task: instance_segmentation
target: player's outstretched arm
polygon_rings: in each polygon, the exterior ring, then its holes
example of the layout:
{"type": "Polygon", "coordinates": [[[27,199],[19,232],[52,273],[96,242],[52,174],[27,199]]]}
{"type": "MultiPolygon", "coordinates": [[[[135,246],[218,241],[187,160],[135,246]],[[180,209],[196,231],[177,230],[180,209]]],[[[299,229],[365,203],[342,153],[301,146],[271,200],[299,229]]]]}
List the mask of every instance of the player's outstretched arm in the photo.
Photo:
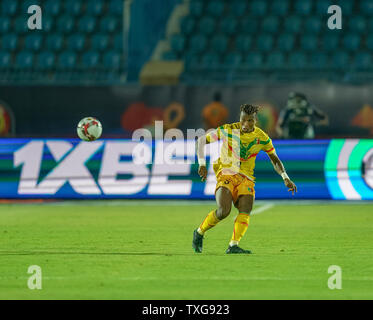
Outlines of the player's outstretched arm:
{"type": "Polygon", "coordinates": [[[201,178],[201,181],[205,181],[207,177],[207,170],[205,156],[204,148],[207,143],[206,135],[202,135],[204,136],[199,137],[197,141],[197,154],[199,166],[198,173],[201,178]]]}
{"type": "Polygon", "coordinates": [[[294,195],[294,192],[297,192],[297,188],[295,184],[291,181],[287,174],[283,165],[276,153],[274,153],[267,155],[269,156],[275,170],[279,175],[283,178],[285,186],[289,189],[287,190],[292,192],[292,195],[294,195]]]}

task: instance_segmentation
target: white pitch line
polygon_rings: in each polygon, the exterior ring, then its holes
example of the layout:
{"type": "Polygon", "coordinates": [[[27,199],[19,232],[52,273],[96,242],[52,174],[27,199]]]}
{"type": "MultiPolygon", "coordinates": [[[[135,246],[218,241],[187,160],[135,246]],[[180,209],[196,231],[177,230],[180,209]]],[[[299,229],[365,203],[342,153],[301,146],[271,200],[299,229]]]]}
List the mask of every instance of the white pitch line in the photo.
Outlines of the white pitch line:
{"type": "MultiPolygon", "coordinates": [[[[251,211],[250,215],[258,214],[268,210],[274,207],[275,205],[272,203],[268,203],[264,205],[254,209],[251,211]]],[[[235,220],[237,216],[236,214],[235,216],[231,217],[234,218],[231,220],[235,220]]]]}

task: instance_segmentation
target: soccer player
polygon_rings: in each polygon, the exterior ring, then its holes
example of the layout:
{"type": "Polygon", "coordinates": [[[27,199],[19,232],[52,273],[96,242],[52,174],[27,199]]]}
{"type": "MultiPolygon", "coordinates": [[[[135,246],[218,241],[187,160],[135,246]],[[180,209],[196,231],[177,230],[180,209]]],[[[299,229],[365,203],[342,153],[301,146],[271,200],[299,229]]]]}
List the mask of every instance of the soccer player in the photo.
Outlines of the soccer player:
{"type": "Polygon", "coordinates": [[[232,202],[239,212],[234,224],[233,234],[226,253],[231,254],[250,254],[252,251],[243,249],[238,246],[241,239],[244,235],[249,225],[250,213],[253,206],[255,195],[254,187],[255,183],[254,173],[255,161],[257,154],[262,150],[267,153],[271,161],[276,172],[282,176],[285,185],[292,194],[297,191],[297,187],[289,178],[282,163],[276,153],[271,140],[266,133],[256,126],[257,116],[259,107],[248,104],[243,104],[240,108],[240,121],[236,123],[223,125],[209,133],[199,138],[197,144],[197,153],[199,165],[198,172],[202,181],[206,181],[207,171],[204,150],[204,145],[223,139],[223,144],[221,149],[220,156],[213,164],[213,168],[217,178],[217,182],[215,193],[217,208],[209,213],[198,228],[194,231],[192,244],[195,252],[202,253],[204,233],[216,225],[230,214],[232,202]]]}

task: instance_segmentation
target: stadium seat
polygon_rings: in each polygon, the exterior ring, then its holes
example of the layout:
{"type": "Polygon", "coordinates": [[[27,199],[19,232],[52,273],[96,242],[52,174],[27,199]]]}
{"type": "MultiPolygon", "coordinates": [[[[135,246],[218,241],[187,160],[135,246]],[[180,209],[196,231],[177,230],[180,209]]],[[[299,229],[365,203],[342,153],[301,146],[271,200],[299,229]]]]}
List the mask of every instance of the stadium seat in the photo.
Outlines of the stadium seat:
{"type": "Polygon", "coordinates": [[[11,22],[10,18],[2,16],[1,18],[0,16],[0,34],[7,34],[10,30],[11,26],[11,22]]]}
{"type": "Polygon", "coordinates": [[[273,51],[275,52],[270,52],[267,57],[265,65],[267,69],[277,69],[284,68],[286,61],[285,56],[282,52],[278,51],[273,51]]]}
{"type": "Polygon", "coordinates": [[[263,55],[258,52],[249,52],[244,58],[244,62],[243,66],[250,69],[259,69],[263,67],[263,55]]]}
{"type": "Polygon", "coordinates": [[[262,32],[276,33],[278,31],[279,27],[279,20],[277,17],[273,16],[269,16],[265,18],[264,18],[262,22],[262,27],[261,25],[262,32]]]}
{"type": "Polygon", "coordinates": [[[327,26],[322,25],[323,21],[319,16],[309,16],[311,17],[307,17],[304,24],[305,31],[310,33],[315,34],[319,33],[322,29],[323,28],[327,26]]]}
{"type": "Polygon", "coordinates": [[[81,51],[85,48],[85,44],[86,40],[84,36],[80,34],[73,34],[67,38],[67,45],[68,49],[75,51],[81,51]]]}
{"type": "Polygon", "coordinates": [[[1,40],[2,45],[2,49],[8,51],[14,51],[17,49],[18,45],[18,38],[16,34],[7,34],[2,37],[2,42],[1,40]]]}
{"type": "Polygon", "coordinates": [[[227,68],[232,68],[236,67],[240,65],[242,61],[242,55],[236,52],[229,52],[225,57],[223,61],[224,66],[227,68]]]}
{"type": "Polygon", "coordinates": [[[194,30],[196,24],[195,19],[194,19],[190,16],[184,16],[181,21],[180,26],[181,32],[186,35],[190,35],[194,30]]]}
{"type": "Polygon", "coordinates": [[[53,69],[55,65],[55,61],[56,59],[54,53],[50,52],[44,51],[37,56],[36,63],[37,68],[43,71],[50,69],[53,69]]]}
{"type": "Polygon", "coordinates": [[[290,52],[288,58],[288,67],[292,69],[301,69],[306,68],[307,64],[307,57],[305,53],[303,52],[290,52]]]}
{"type": "Polygon", "coordinates": [[[308,63],[309,61],[309,67],[310,69],[319,70],[323,70],[329,66],[328,58],[328,54],[327,54],[323,52],[314,52],[309,54],[308,63]]]}
{"type": "Polygon", "coordinates": [[[100,23],[100,30],[104,32],[108,32],[111,33],[115,32],[118,28],[118,19],[112,16],[108,16],[103,18],[100,23]]]}
{"type": "Polygon", "coordinates": [[[355,33],[350,33],[343,37],[342,41],[343,47],[347,50],[352,51],[356,51],[359,49],[361,41],[361,39],[359,35],[355,33]]]}
{"type": "Polygon", "coordinates": [[[180,59],[179,58],[177,53],[173,51],[167,51],[162,54],[162,60],[168,61],[172,61],[180,59]]]}
{"type": "Polygon", "coordinates": [[[196,17],[200,17],[202,14],[204,10],[204,5],[203,1],[193,1],[189,3],[191,4],[190,5],[189,10],[191,16],[196,17]]]}
{"type": "Polygon", "coordinates": [[[301,17],[297,16],[288,16],[284,21],[284,30],[287,32],[296,33],[300,33],[302,30],[302,21],[301,17]]]}
{"type": "Polygon", "coordinates": [[[336,69],[342,69],[340,70],[346,69],[347,65],[348,67],[350,62],[350,57],[348,53],[343,51],[338,51],[340,52],[335,52],[332,56],[331,61],[331,65],[336,69]]]}
{"type": "Polygon", "coordinates": [[[353,14],[355,2],[357,2],[354,0],[340,0],[337,2],[332,4],[337,4],[341,7],[342,13],[343,15],[348,16],[353,14]]]}
{"type": "Polygon", "coordinates": [[[78,26],[78,31],[84,33],[92,33],[95,28],[96,24],[96,20],[93,16],[87,15],[78,20],[77,24],[78,26]]]}
{"type": "Polygon", "coordinates": [[[90,14],[88,15],[99,16],[103,14],[104,4],[103,0],[90,0],[87,4],[86,13],[90,14]]]}
{"type": "Polygon", "coordinates": [[[213,51],[211,52],[206,52],[206,53],[202,55],[200,62],[201,68],[208,69],[215,69],[219,67],[220,65],[221,64],[219,55],[215,52],[213,51]]]}
{"type": "Polygon", "coordinates": [[[64,39],[62,35],[60,34],[51,34],[46,36],[46,48],[51,51],[54,52],[56,52],[62,49],[64,43],[64,39]]]}
{"type": "Polygon", "coordinates": [[[228,17],[224,17],[222,21],[220,23],[219,28],[221,33],[224,33],[228,35],[232,35],[236,33],[237,29],[237,19],[231,16],[226,16],[228,17]]]}
{"type": "Polygon", "coordinates": [[[316,13],[318,16],[322,15],[326,17],[328,9],[329,6],[335,4],[335,1],[331,0],[319,0],[315,1],[315,9],[316,13]]]}
{"type": "Polygon", "coordinates": [[[68,51],[64,51],[66,52],[62,52],[58,57],[57,61],[57,65],[58,69],[64,70],[65,69],[73,69],[76,65],[77,60],[77,56],[74,52],[68,51]]]}
{"type": "Polygon", "coordinates": [[[42,7],[41,2],[40,0],[19,0],[14,2],[20,2],[20,7],[19,5],[18,10],[22,13],[26,14],[28,12],[28,8],[33,5],[38,5],[42,7]]]}
{"type": "Polygon", "coordinates": [[[11,67],[12,63],[11,57],[13,56],[8,52],[2,51],[0,51],[0,69],[6,69],[10,67],[11,67]]]}
{"type": "Polygon", "coordinates": [[[65,0],[64,3],[64,7],[66,14],[70,16],[70,15],[77,16],[81,14],[82,14],[83,10],[82,1],[80,0],[65,0]]]}
{"type": "Polygon", "coordinates": [[[313,6],[313,1],[311,0],[303,0],[299,1],[295,1],[294,4],[295,13],[300,15],[307,16],[311,13],[313,6]]]}
{"type": "Polygon", "coordinates": [[[22,34],[26,33],[30,31],[28,28],[28,20],[23,17],[24,16],[19,16],[19,17],[15,19],[14,24],[14,29],[19,35],[22,34]]]}
{"type": "Polygon", "coordinates": [[[273,1],[272,5],[271,6],[271,13],[276,16],[285,16],[288,14],[289,6],[289,2],[286,0],[282,0],[280,1],[273,1]]]}
{"type": "Polygon", "coordinates": [[[293,50],[295,42],[295,37],[293,34],[283,33],[279,35],[277,39],[277,48],[282,51],[288,52],[292,50],[293,50]]]}
{"type": "Polygon", "coordinates": [[[243,53],[245,53],[252,49],[253,45],[253,41],[251,36],[249,35],[243,35],[241,34],[235,38],[235,49],[240,52],[243,53]]]}
{"type": "Polygon", "coordinates": [[[91,38],[91,48],[98,51],[104,51],[108,48],[109,44],[109,37],[105,34],[101,34],[95,33],[91,38]]]}
{"type": "Polygon", "coordinates": [[[221,34],[216,34],[218,35],[213,36],[211,40],[211,48],[215,51],[219,53],[223,53],[227,50],[228,42],[228,38],[225,36],[221,34]]]}
{"type": "Polygon", "coordinates": [[[336,51],[339,47],[340,42],[340,38],[338,34],[334,32],[329,32],[322,36],[321,41],[321,49],[325,52],[331,52],[336,51]]]}
{"type": "Polygon", "coordinates": [[[48,33],[52,31],[54,26],[55,17],[49,16],[44,16],[42,19],[42,24],[43,32],[44,32],[48,33]]]}
{"type": "Polygon", "coordinates": [[[30,34],[25,37],[25,48],[30,51],[38,51],[41,49],[43,42],[43,38],[41,34],[37,33],[33,34],[30,34]]]}
{"type": "Polygon", "coordinates": [[[358,52],[354,57],[352,63],[353,67],[358,70],[370,70],[371,71],[373,67],[372,62],[373,64],[372,53],[370,52],[358,52]]]}
{"type": "Polygon", "coordinates": [[[119,16],[123,15],[123,0],[111,0],[109,4],[109,13],[113,15],[117,15],[119,16]]]}
{"type": "Polygon", "coordinates": [[[242,16],[245,14],[248,7],[248,5],[246,1],[236,0],[234,0],[231,4],[230,6],[231,12],[237,18],[242,16]]]}
{"type": "Polygon", "coordinates": [[[32,53],[28,51],[22,51],[17,54],[15,62],[16,67],[20,69],[29,69],[33,67],[34,56],[33,53],[32,53]]]}
{"type": "Polygon", "coordinates": [[[216,25],[214,19],[210,17],[206,16],[207,17],[204,17],[200,20],[198,25],[198,29],[200,33],[206,35],[210,35],[215,31],[216,27],[216,25]]]}
{"type": "Polygon", "coordinates": [[[100,58],[100,54],[98,52],[94,51],[87,51],[89,52],[85,52],[82,56],[82,66],[89,69],[96,68],[98,67],[100,58]]]}
{"type": "Polygon", "coordinates": [[[309,51],[316,51],[318,48],[318,38],[316,35],[312,34],[308,34],[306,35],[302,35],[300,38],[300,46],[302,50],[309,51]]]}
{"type": "Polygon", "coordinates": [[[195,53],[200,53],[204,51],[207,45],[207,42],[206,37],[200,34],[196,34],[190,38],[189,47],[190,52],[195,53]]]}
{"type": "Polygon", "coordinates": [[[103,59],[103,64],[105,68],[114,69],[119,69],[121,64],[121,55],[118,53],[114,51],[110,51],[106,53],[105,52],[103,59]]]}
{"type": "Polygon", "coordinates": [[[216,18],[221,17],[223,14],[225,5],[223,1],[216,0],[212,0],[207,3],[207,7],[206,9],[207,13],[211,15],[216,18]]]}
{"type": "MultiPolygon", "coordinates": [[[[47,0],[43,6],[44,9],[47,14],[46,16],[58,16],[62,10],[62,8],[61,1],[57,0],[47,0]]],[[[44,21],[43,22],[44,24],[44,21]]]]}
{"type": "Polygon", "coordinates": [[[366,19],[362,16],[351,16],[348,21],[348,28],[350,32],[355,33],[353,32],[360,33],[365,33],[365,32],[367,28],[367,23],[366,19]]]}
{"type": "Polygon", "coordinates": [[[270,34],[259,34],[258,36],[257,34],[256,43],[257,49],[260,51],[268,52],[269,51],[273,48],[273,42],[274,44],[273,36],[270,34]]]}
{"type": "Polygon", "coordinates": [[[74,18],[68,15],[62,15],[64,16],[60,16],[57,21],[57,31],[58,31],[64,34],[72,32],[72,29],[73,31],[75,25],[75,21],[74,18]]]}
{"type": "Polygon", "coordinates": [[[373,51],[373,34],[369,35],[366,39],[366,46],[368,49],[373,51]]]}
{"type": "Polygon", "coordinates": [[[16,14],[18,7],[18,1],[10,0],[2,0],[1,2],[2,6],[1,8],[2,10],[3,16],[12,16],[16,14]]]}
{"type": "Polygon", "coordinates": [[[255,34],[258,30],[258,26],[259,24],[257,19],[251,17],[247,19],[241,19],[240,28],[240,32],[248,34],[255,34]]]}
{"type": "Polygon", "coordinates": [[[183,52],[185,48],[186,42],[186,40],[184,36],[180,34],[176,34],[171,37],[170,42],[171,47],[174,52],[179,53],[183,52]]]}
{"type": "Polygon", "coordinates": [[[254,0],[250,2],[250,15],[257,17],[258,16],[263,16],[268,14],[268,6],[266,0],[254,0]]]}
{"type": "Polygon", "coordinates": [[[200,55],[192,52],[188,52],[185,56],[185,60],[184,58],[185,64],[185,68],[188,70],[195,70],[199,68],[200,68],[200,55]]]}
{"type": "Polygon", "coordinates": [[[360,3],[360,11],[366,15],[369,16],[373,16],[373,2],[370,0],[362,0],[360,3]]]}
{"type": "Polygon", "coordinates": [[[123,35],[121,34],[116,34],[113,39],[114,49],[118,51],[122,51],[123,49],[123,35]]]}

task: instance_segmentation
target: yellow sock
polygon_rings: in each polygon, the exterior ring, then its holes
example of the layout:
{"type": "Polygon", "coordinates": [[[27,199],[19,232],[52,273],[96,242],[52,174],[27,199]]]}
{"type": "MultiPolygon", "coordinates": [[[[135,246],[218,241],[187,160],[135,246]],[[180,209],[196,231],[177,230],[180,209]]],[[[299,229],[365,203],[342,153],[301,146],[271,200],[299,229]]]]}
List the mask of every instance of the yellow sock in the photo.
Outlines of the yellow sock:
{"type": "Polygon", "coordinates": [[[209,213],[200,226],[198,230],[199,233],[203,234],[208,230],[213,227],[220,221],[216,216],[216,210],[214,210],[209,213]]]}
{"type": "Polygon", "coordinates": [[[234,228],[230,245],[234,245],[234,244],[238,245],[239,242],[244,235],[248,227],[250,218],[250,215],[246,213],[239,213],[235,221],[234,228]]]}

